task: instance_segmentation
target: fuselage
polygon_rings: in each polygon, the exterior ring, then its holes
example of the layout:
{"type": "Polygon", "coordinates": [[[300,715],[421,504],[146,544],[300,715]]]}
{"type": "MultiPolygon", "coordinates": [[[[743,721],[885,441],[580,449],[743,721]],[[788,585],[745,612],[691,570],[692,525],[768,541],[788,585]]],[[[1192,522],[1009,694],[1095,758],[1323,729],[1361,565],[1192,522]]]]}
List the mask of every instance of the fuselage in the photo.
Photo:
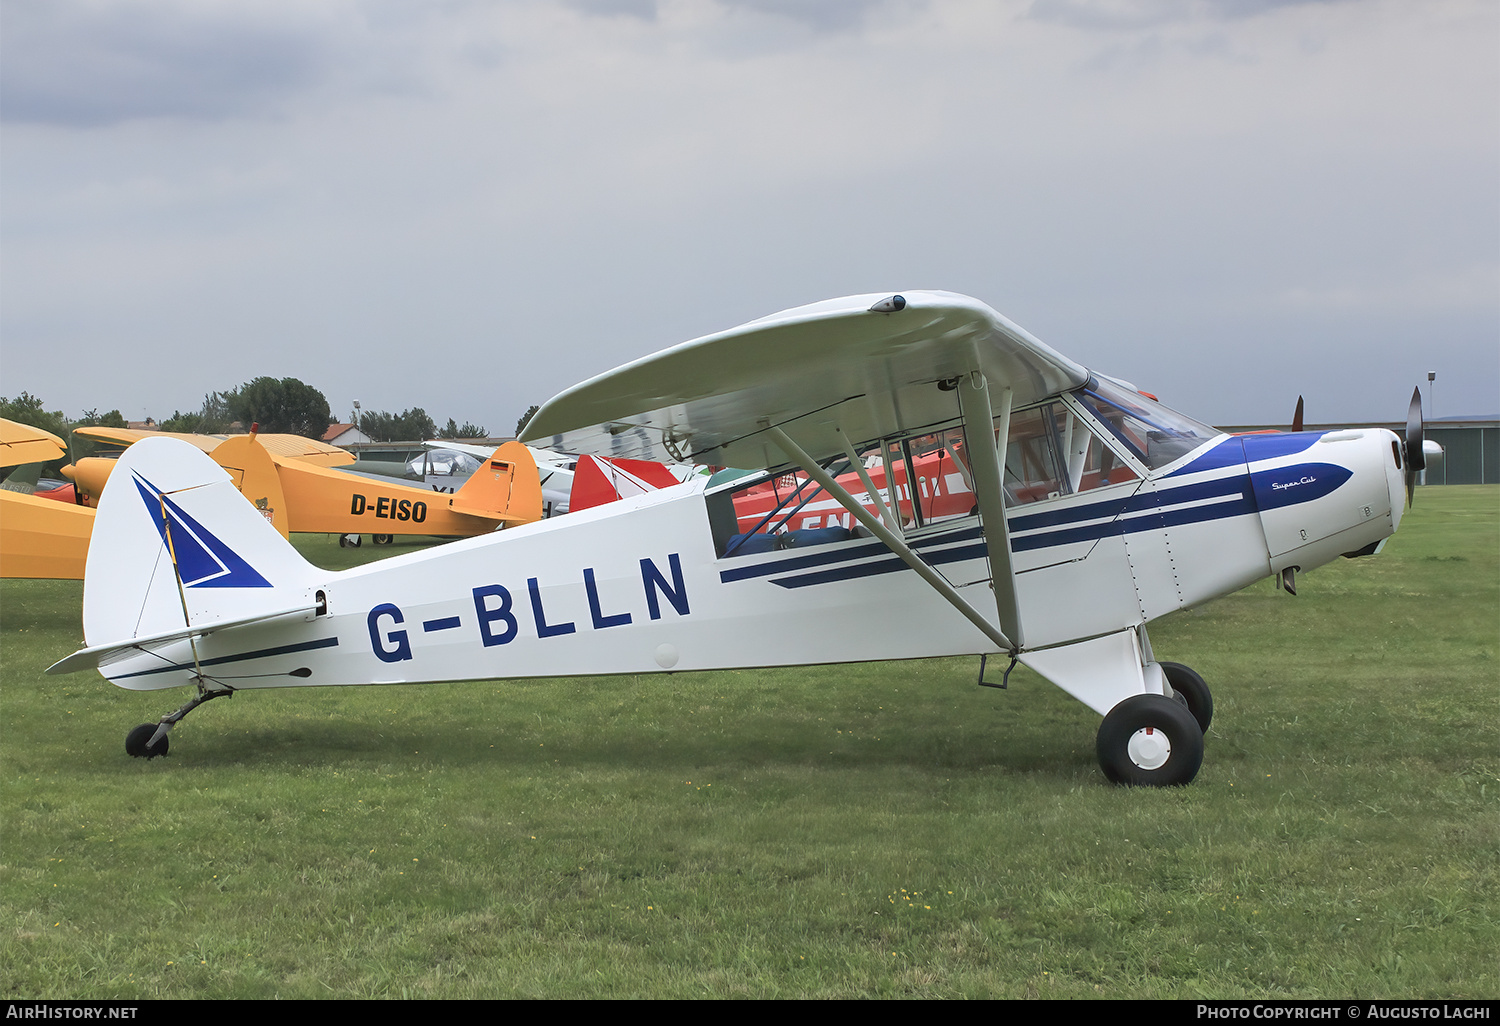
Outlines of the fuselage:
{"type": "MultiPolygon", "coordinates": [[[[318,615],[211,634],[196,641],[198,665],[219,686],[246,688],[635,673],[861,661],[995,652],[995,645],[878,540],[827,522],[805,530],[792,518],[772,547],[735,545],[750,530],[742,485],[696,477],[672,488],[317,578],[318,615]]],[[[1206,436],[1178,455],[1153,457],[1145,440],[1137,449],[1083,398],[1047,414],[1048,434],[1011,435],[1016,485],[1007,514],[1026,650],[1036,650],[1119,631],[1230,592],[1289,566],[1309,570],[1336,557],[1370,550],[1397,527],[1403,486],[1390,431],[1206,436]],[[1052,437],[1055,489],[1024,466],[1027,444],[1052,437]],[[1079,442],[1088,427],[1094,450],[1079,442]]],[[[980,518],[960,492],[959,447],[936,445],[911,457],[911,480],[924,476],[924,454],[947,486],[947,506],[897,510],[908,543],[978,609],[995,611],[980,518]]],[[[122,688],[157,689],[193,681],[194,653],[185,642],[110,664],[103,672],[122,688]]]]}

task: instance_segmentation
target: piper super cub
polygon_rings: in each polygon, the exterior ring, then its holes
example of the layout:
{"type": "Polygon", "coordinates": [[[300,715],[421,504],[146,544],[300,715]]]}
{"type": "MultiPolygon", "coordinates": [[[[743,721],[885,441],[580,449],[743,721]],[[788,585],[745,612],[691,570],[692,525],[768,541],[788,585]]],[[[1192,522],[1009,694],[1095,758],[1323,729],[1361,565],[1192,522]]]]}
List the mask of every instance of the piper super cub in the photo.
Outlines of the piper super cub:
{"type": "Polygon", "coordinates": [[[84,648],[51,667],[53,674],[95,667],[116,685],[140,691],[192,685],[197,694],[180,709],[129,733],[127,752],[146,757],[167,753],[169,729],[200,703],[244,689],[643,673],[1001,653],[1028,666],[1102,715],[1096,752],[1108,779],[1131,784],[1185,784],[1198,773],[1213,705],[1208,687],[1191,669],[1156,658],[1146,627],[1153,619],[1237,590],[1271,573],[1292,591],[1296,574],[1341,556],[1371,555],[1396,528],[1422,454],[1419,405],[1404,440],[1386,429],[1230,436],[1172,411],[1125,384],[1074,363],[975,299],[938,291],[854,296],[789,310],[640,359],[562,392],[532,417],[522,440],[594,456],[740,467],[572,513],[336,573],[311,567],[236,490],[225,472],[194,448],[168,439],[141,441],[126,451],[99,507],[84,583],[84,648]]]}

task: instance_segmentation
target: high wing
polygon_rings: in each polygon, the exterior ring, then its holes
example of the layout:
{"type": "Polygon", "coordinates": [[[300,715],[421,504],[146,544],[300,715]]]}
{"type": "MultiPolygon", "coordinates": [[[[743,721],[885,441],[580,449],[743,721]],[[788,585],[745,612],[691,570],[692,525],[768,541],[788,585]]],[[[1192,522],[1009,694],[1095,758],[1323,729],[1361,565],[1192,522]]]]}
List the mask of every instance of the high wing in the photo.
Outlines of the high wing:
{"type": "Polygon", "coordinates": [[[787,466],[786,456],[770,437],[767,428],[779,427],[815,459],[826,459],[844,450],[839,432],[853,442],[894,435],[955,418],[956,404],[951,389],[955,379],[978,370],[993,390],[1010,389],[1014,406],[1084,385],[1089,373],[979,301],[953,293],[919,291],[847,297],[788,310],[682,344],[625,365],[565,390],[540,408],[527,425],[521,440],[566,452],[759,469],[787,466]]]}
{"type": "Polygon", "coordinates": [[[119,428],[103,426],[87,426],[74,429],[74,434],[96,441],[109,443],[122,446],[128,446],[147,438],[169,437],[189,442],[208,454],[229,436],[220,434],[201,434],[177,432],[149,431],[141,429],[119,428]]]}
{"type": "MultiPolygon", "coordinates": [[[[348,451],[320,441],[293,434],[281,433],[258,433],[257,437],[261,445],[277,457],[302,460],[317,466],[339,466],[355,462],[355,457],[348,451]]],[[[147,438],[170,437],[189,442],[207,453],[211,453],[223,442],[232,436],[220,434],[195,434],[93,426],[74,429],[76,434],[95,440],[126,446],[147,438]]]]}
{"type": "Polygon", "coordinates": [[[793,309],[676,346],[582,383],[550,400],[530,420],[521,438],[564,451],[598,455],[770,469],[798,466],[1003,650],[1018,653],[1024,644],[1001,478],[1010,409],[1085,385],[1090,373],[977,300],[944,291],[853,296],[793,309]],[[964,422],[999,624],[973,606],[887,523],[882,523],[830,475],[822,463],[840,454],[859,467],[855,444],[964,422]]]}
{"type": "Polygon", "coordinates": [[[0,468],[48,462],[65,454],[66,446],[62,439],[42,429],[6,420],[0,419],[0,468]]]}

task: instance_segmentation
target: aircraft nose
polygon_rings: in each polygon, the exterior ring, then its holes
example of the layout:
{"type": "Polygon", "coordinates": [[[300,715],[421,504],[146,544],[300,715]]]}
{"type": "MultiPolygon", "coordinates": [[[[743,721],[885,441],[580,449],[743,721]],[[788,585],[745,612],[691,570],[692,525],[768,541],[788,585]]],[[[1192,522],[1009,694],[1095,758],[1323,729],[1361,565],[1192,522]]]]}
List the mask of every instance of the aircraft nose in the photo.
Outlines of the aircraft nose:
{"type": "Polygon", "coordinates": [[[1404,473],[1401,440],[1391,431],[1383,430],[1379,432],[1384,447],[1380,457],[1385,473],[1390,513],[1393,532],[1397,529],[1404,510],[1405,498],[1404,473]]]}
{"type": "Polygon", "coordinates": [[[1372,552],[1394,531],[1404,486],[1401,470],[1393,462],[1400,449],[1392,432],[1381,429],[1354,429],[1325,433],[1317,441],[1251,471],[1273,571],[1292,565],[1307,571],[1339,556],[1372,552]]]}

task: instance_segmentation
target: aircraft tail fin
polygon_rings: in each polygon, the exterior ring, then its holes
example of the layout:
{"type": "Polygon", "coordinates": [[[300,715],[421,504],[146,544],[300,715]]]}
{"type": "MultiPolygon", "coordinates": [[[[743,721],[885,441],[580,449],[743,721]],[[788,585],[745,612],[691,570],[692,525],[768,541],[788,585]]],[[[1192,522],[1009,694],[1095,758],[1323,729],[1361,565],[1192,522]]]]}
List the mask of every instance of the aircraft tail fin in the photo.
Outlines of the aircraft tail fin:
{"type": "Polygon", "coordinates": [[[542,519],[542,488],[535,458],[528,447],[518,442],[503,443],[452,497],[451,508],[456,512],[504,521],[507,525],[529,523],[542,519]]]}
{"type": "Polygon", "coordinates": [[[147,651],[151,648],[213,631],[293,614],[312,615],[318,601],[316,589],[327,575],[308,564],[255,506],[240,494],[229,474],[196,448],[172,438],[139,441],[121,456],[98,506],[84,577],[83,627],[88,648],[58,663],[57,673],[101,665],[147,651]]]}
{"type": "Polygon", "coordinates": [[[577,511],[682,483],[663,463],[652,461],[585,455],[580,457],[575,472],[570,500],[570,511],[577,511]]]}
{"type": "Polygon", "coordinates": [[[283,537],[289,540],[289,516],[278,470],[273,456],[261,443],[256,433],[231,437],[219,445],[209,457],[228,472],[238,490],[283,537]]]}

